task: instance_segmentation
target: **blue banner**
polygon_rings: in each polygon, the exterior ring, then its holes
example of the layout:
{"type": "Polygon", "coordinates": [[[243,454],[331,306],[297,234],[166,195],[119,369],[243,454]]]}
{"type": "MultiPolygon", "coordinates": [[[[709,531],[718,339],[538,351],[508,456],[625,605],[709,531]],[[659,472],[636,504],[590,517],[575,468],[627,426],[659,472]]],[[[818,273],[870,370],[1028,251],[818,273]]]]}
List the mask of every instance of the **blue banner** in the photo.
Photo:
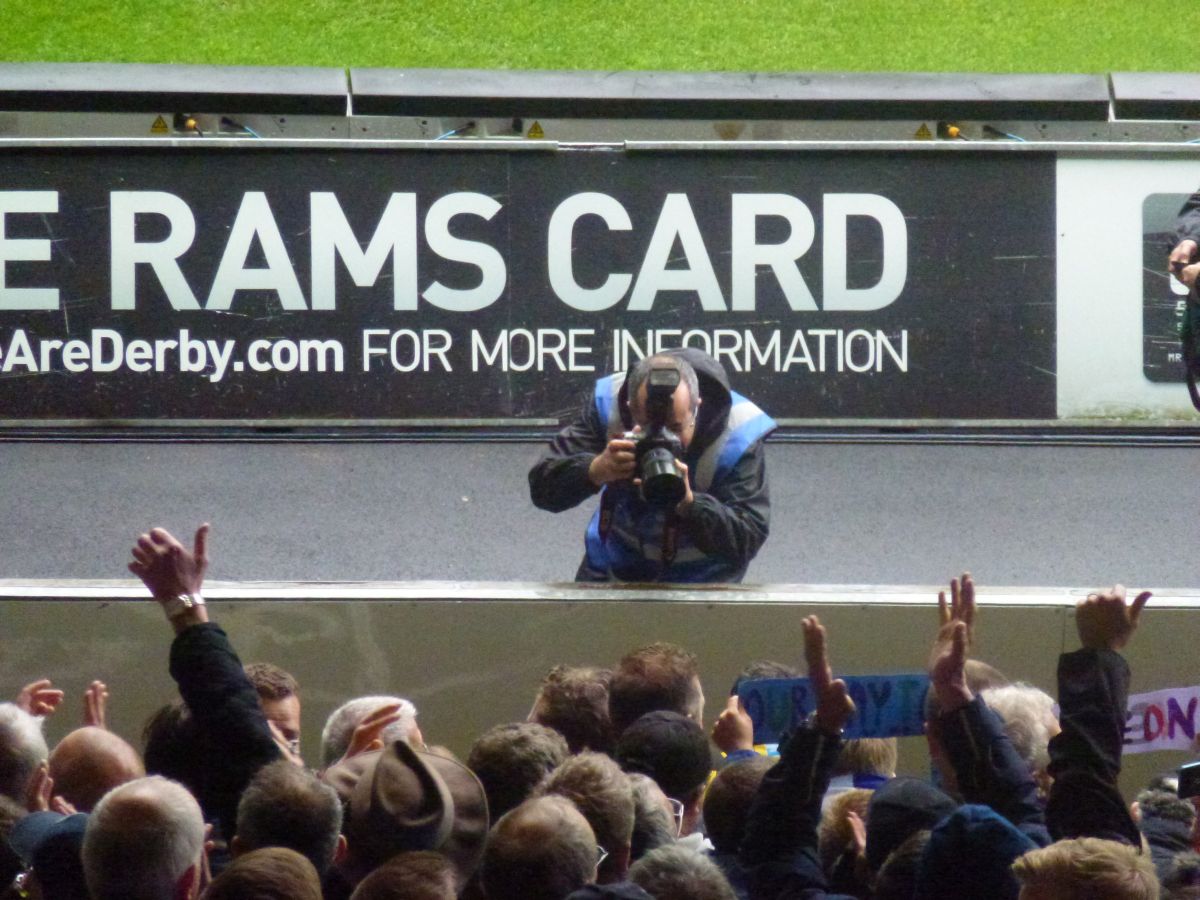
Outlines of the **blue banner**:
{"type": "MultiPolygon", "coordinates": [[[[844,736],[850,738],[909,736],[922,734],[924,722],[923,707],[930,680],[925,673],[843,677],[857,711],[847,724],[844,736]]],[[[792,679],[766,679],[741,682],[738,689],[739,696],[754,725],[754,742],[760,744],[777,742],[783,734],[800,726],[815,708],[815,697],[808,678],[792,679]]]]}

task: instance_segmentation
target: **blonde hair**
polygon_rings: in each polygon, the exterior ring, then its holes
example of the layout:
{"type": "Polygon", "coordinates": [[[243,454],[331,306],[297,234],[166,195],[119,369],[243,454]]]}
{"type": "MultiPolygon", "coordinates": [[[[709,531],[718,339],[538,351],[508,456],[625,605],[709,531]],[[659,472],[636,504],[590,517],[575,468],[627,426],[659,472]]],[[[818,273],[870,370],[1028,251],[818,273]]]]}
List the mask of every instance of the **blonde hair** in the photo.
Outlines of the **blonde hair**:
{"type": "Polygon", "coordinates": [[[818,829],[819,858],[824,871],[828,874],[840,855],[849,847],[853,839],[853,831],[847,814],[853,810],[865,823],[869,801],[874,791],[865,789],[852,789],[835,795],[830,798],[822,815],[818,829]]]}
{"type": "Polygon", "coordinates": [[[1044,848],[1028,852],[1014,862],[1012,870],[1023,887],[1031,887],[1046,891],[1063,900],[1085,900],[1092,897],[1103,897],[1107,900],[1159,900],[1159,884],[1153,864],[1148,854],[1126,844],[1095,838],[1080,838],[1059,841],[1044,848]]]}
{"type": "Polygon", "coordinates": [[[889,778],[894,777],[898,760],[898,740],[893,738],[868,738],[852,739],[844,741],[833,771],[833,775],[858,774],[870,774],[889,778]]]}

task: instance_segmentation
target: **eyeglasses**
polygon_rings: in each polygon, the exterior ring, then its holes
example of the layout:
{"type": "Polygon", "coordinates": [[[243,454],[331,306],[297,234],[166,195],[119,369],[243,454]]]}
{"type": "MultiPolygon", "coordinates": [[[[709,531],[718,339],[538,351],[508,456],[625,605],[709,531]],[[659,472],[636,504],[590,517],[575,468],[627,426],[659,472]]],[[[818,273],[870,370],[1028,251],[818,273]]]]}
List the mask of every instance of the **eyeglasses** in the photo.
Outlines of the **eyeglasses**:
{"type": "Polygon", "coordinates": [[[30,886],[30,882],[32,875],[32,869],[25,869],[17,874],[4,895],[25,900],[33,896],[30,886]]]}
{"type": "Polygon", "coordinates": [[[609,855],[608,851],[600,845],[596,845],[597,856],[598,856],[596,864],[597,868],[601,866],[605,860],[609,855]]]}
{"type": "Polygon", "coordinates": [[[681,836],[682,831],[685,807],[682,802],[672,798],[667,798],[672,810],[676,825],[676,837],[681,836]]]}

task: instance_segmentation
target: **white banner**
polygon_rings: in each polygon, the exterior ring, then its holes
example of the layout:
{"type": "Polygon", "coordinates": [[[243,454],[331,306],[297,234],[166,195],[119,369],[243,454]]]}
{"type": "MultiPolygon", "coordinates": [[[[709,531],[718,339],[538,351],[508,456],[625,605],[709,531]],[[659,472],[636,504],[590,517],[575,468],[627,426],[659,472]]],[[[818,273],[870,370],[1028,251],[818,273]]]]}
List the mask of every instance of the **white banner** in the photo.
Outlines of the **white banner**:
{"type": "Polygon", "coordinates": [[[1197,709],[1200,704],[1200,686],[1167,689],[1130,696],[1125,729],[1124,754],[1140,753],[1162,750],[1192,750],[1195,742],[1197,709]]]}

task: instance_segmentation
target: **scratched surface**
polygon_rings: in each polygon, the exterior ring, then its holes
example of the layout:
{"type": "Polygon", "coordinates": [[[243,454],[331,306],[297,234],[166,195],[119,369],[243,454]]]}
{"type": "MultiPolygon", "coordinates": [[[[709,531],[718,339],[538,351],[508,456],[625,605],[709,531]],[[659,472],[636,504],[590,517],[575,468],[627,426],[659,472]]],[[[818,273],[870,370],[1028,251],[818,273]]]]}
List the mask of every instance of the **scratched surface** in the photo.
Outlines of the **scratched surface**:
{"type": "Polygon", "coordinates": [[[388,152],[294,148],[214,151],[191,146],[164,154],[148,149],[44,148],[3,152],[4,183],[29,196],[4,222],[8,239],[22,242],[5,269],[9,296],[0,315],[0,412],[11,418],[117,420],[547,418],[573,413],[599,373],[624,368],[631,355],[686,342],[720,356],[740,390],[778,418],[1043,419],[1055,416],[1055,159],[1047,153],[621,153],[388,152]],[[356,241],[370,241],[373,265],[345,250],[356,241]]]}

